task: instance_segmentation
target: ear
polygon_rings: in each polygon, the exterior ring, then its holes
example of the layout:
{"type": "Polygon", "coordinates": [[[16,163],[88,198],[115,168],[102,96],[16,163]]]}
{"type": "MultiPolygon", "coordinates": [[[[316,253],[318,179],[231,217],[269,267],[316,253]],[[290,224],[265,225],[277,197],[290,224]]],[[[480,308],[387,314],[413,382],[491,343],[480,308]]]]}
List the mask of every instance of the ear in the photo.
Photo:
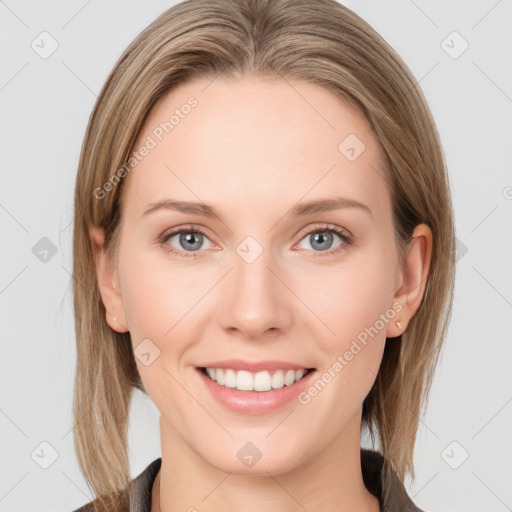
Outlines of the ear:
{"type": "Polygon", "coordinates": [[[404,268],[397,271],[397,290],[394,297],[394,302],[399,302],[402,307],[401,313],[397,313],[396,320],[400,322],[401,328],[396,325],[395,321],[388,323],[387,337],[396,337],[400,335],[405,331],[410,320],[418,309],[421,303],[424,293],[431,261],[432,247],[432,230],[425,224],[419,224],[413,232],[412,239],[407,246],[404,264],[404,268]]]}
{"type": "Polygon", "coordinates": [[[106,320],[109,326],[114,330],[118,332],[127,332],[127,327],[126,315],[120,291],[119,282],[116,268],[112,256],[103,248],[105,235],[103,228],[96,226],[89,226],[89,233],[94,254],[96,273],[103,303],[106,310],[106,320]]]}

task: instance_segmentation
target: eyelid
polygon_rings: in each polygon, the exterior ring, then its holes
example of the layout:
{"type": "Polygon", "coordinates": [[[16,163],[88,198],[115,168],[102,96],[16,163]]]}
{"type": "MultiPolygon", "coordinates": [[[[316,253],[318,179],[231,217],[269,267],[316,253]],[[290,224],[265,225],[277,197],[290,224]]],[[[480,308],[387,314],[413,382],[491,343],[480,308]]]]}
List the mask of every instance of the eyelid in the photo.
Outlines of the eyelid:
{"type": "Polygon", "coordinates": [[[309,226],[299,231],[296,236],[300,236],[300,240],[306,236],[314,232],[324,231],[331,230],[339,232],[348,238],[354,238],[351,232],[345,228],[336,225],[331,223],[323,222],[316,222],[318,223],[313,223],[313,227],[309,226]]]}

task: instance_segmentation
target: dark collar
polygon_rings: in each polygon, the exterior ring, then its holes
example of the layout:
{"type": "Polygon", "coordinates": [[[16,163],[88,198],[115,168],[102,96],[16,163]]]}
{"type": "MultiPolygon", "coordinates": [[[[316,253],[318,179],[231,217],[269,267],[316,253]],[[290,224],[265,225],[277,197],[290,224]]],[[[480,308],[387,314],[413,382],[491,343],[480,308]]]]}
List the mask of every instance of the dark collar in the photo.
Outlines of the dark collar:
{"type": "MultiPolygon", "coordinates": [[[[393,472],[392,484],[388,492],[388,498],[385,502],[381,479],[381,475],[384,464],[388,464],[379,452],[367,449],[361,448],[361,463],[363,479],[365,485],[368,490],[378,498],[380,504],[381,512],[424,512],[412,502],[403,485],[393,472]]],[[[161,458],[158,458],[149,464],[133,481],[132,493],[133,507],[133,512],[150,512],[151,506],[152,487],[155,479],[161,466],[161,458]]],[[[73,512],[82,512],[81,508],[73,512]]]]}
{"type": "Polygon", "coordinates": [[[416,506],[408,495],[404,486],[393,471],[390,471],[391,477],[391,483],[387,491],[387,496],[384,496],[381,475],[385,464],[389,469],[389,464],[379,452],[367,449],[361,448],[361,463],[363,480],[367,489],[378,498],[381,510],[381,512],[424,512],[416,506]]]}

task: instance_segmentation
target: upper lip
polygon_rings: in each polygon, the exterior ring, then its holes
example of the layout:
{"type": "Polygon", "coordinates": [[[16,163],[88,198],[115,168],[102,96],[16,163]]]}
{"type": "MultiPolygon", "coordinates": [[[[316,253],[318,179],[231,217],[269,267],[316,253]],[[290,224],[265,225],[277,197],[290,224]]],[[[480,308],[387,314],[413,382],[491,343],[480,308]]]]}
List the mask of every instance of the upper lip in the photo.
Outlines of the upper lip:
{"type": "Polygon", "coordinates": [[[251,372],[266,371],[264,370],[270,371],[282,369],[288,370],[289,369],[297,370],[302,369],[311,369],[313,368],[306,364],[297,364],[284,361],[273,360],[261,361],[249,361],[237,359],[230,360],[226,360],[210,362],[199,367],[206,368],[218,368],[238,370],[245,370],[251,372]]]}

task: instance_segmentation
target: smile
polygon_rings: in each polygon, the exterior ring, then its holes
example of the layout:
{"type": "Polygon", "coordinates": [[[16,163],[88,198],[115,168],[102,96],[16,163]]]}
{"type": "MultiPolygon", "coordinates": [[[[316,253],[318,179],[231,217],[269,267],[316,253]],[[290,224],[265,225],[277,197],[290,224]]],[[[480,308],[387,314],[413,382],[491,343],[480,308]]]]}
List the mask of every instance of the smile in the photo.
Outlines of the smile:
{"type": "Polygon", "coordinates": [[[314,369],[303,369],[293,370],[279,369],[271,371],[250,372],[245,370],[239,370],[220,368],[201,368],[201,371],[218,384],[225,387],[231,388],[235,388],[241,391],[256,391],[260,392],[269,391],[273,389],[279,389],[285,386],[290,386],[304,377],[314,369]]]}

